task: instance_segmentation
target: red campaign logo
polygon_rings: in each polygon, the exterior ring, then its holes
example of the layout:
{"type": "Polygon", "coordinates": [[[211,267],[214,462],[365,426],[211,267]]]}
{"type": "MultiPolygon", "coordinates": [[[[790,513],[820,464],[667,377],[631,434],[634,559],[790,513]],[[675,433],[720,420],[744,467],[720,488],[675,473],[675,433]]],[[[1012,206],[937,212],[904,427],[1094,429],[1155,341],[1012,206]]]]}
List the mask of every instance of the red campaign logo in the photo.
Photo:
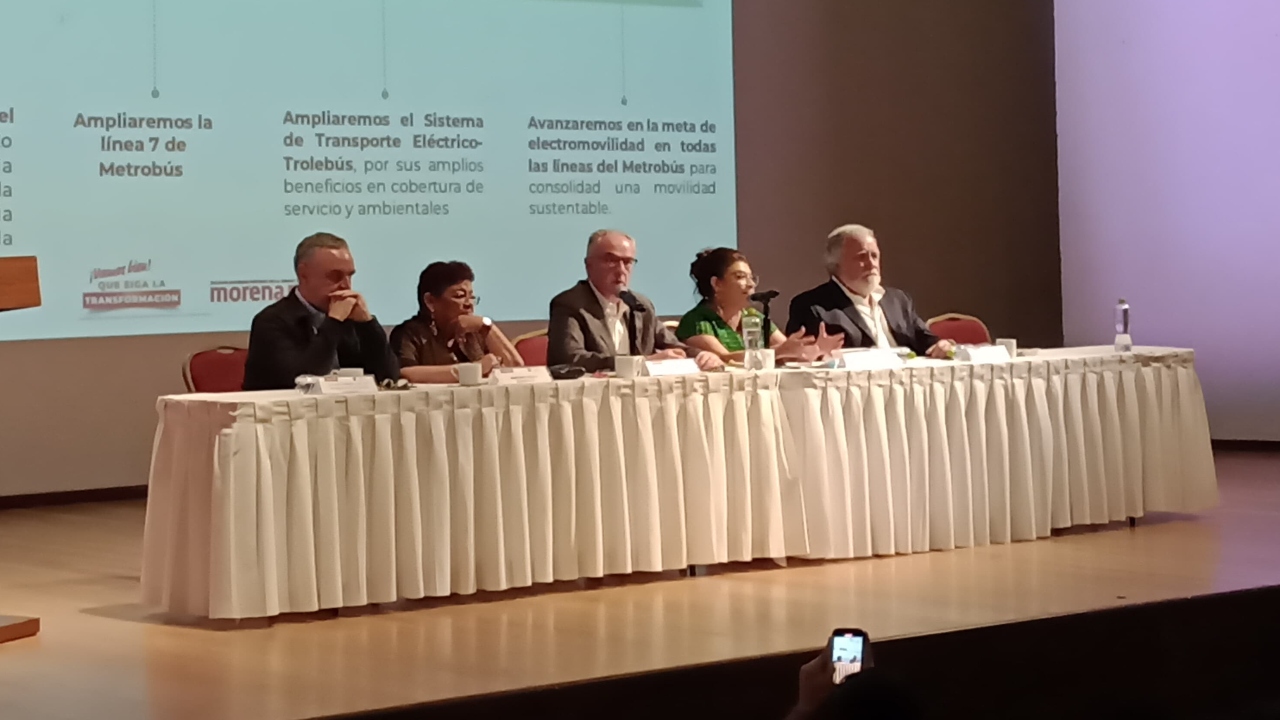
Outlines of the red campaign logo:
{"type": "Polygon", "coordinates": [[[93,311],[105,311],[127,309],[175,309],[181,305],[181,290],[146,290],[111,292],[92,292],[83,294],[83,309],[93,311]]]}

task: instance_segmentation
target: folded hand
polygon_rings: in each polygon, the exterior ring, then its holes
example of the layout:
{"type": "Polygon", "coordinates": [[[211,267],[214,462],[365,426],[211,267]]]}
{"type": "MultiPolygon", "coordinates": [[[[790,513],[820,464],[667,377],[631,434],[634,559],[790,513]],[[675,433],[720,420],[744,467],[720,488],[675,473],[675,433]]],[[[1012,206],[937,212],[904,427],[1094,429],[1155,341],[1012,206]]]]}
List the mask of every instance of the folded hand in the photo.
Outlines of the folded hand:
{"type": "Polygon", "coordinates": [[[368,322],[371,318],[365,299],[357,292],[349,290],[340,290],[330,294],[330,302],[328,315],[339,322],[350,320],[354,322],[368,322]]]}

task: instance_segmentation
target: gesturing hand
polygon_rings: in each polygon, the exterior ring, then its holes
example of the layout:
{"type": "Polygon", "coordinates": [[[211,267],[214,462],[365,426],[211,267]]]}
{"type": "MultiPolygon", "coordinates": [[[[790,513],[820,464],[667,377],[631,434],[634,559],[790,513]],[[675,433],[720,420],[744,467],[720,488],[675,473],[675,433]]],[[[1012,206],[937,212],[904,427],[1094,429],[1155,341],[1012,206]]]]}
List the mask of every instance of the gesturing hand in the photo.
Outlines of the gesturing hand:
{"type": "Polygon", "coordinates": [[[831,336],[827,334],[825,322],[819,325],[819,333],[815,343],[824,358],[839,349],[843,347],[845,338],[842,332],[831,336]]]}
{"type": "Polygon", "coordinates": [[[775,355],[779,360],[786,359],[793,359],[810,360],[814,359],[814,340],[806,336],[806,330],[802,328],[789,336],[775,348],[775,355]]]}

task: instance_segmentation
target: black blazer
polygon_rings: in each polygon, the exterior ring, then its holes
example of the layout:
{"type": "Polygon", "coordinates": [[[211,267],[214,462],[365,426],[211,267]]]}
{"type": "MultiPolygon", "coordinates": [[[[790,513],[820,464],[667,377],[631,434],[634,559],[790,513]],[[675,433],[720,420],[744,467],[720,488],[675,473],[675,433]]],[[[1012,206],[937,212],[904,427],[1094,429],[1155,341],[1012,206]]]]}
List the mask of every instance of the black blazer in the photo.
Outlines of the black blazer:
{"type": "MultiPolygon", "coordinates": [[[[798,295],[791,301],[787,331],[788,336],[803,327],[810,336],[818,335],[819,323],[825,323],[828,334],[843,333],[845,348],[874,347],[874,338],[862,315],[845,292],[834,279],[822,285],[798,295]]],[[[896,343],[900,346],[910,348],[922,357],[939,340],[916,313],[912,299],[908,294],[895,288],[884,288],[884,295],[880,304],[896,343]]]]}
{"type": "MultiPolygon", "coordinates": [[[[564,364],[580,366],[589,372],[613,369],[617,351],[605,320],[604,310],[588,281],[584,280],[551,300],[548,334],[548,365],[564,364]]],[[[687,349],[657,316],[652,301],[635,292],[636,299],[642,308],[640,312],[628,311],[628,331],[631,354],[645,356],[670,348],[687,349]]]]}
{"type": "Polygon", "coordinates": [[[399,378],[398,361],[392,353],[384,329],[375,318],[363,323],[350,321],[340,322],[327,316],[317,330],[313,326],[310,311],[293,292],[260,311],[253,319],[243,385],[243,390],[293,389],[298,375],[326,375],[336,369],[360,367],[379,380],[399,378]]]}

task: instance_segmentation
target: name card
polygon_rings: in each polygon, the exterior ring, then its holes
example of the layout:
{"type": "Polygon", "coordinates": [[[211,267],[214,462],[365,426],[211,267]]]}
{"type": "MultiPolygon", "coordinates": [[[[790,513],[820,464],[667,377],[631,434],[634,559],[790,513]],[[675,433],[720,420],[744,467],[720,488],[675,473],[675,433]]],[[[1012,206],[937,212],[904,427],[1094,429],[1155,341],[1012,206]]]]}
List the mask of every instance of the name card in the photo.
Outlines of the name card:
{"type": "Polygon", "coordinates": [[[904,366],[905,362],[900,354],[892,349],[870,348],[855,348],[836,351],[836,355],[839,359],[839,366],[846,369],[868,371],[900,368],[904,366]]]}
{"type": "Polygon", "coordinates": [[[553,381],[548,367],[542,366],[498,368],[491,373],[494,383],[498,385],[527,384],[553,381]]]}
{"type": "Polygon", "coordinates": [[[373,393],[379,392],[375,377],[368,375],[355,376],[348,374],[336,374],[327,376],[300,376],[296,381],[296,386],[303,394],[312,395],[339,395],[373,393]]]}
{"type": "Polygon", "coordinates": [[[962,345],[957,348],[955,354],[956,359],[976,364],[996,364],[1007,363],[1012,359],[1006,346],[1000,345],[962,345]]]}
{"type": "Polygon", "coordinates": [[[702,372],[694,359],[687,358],[656,361],[645,361],[646,373],[651,377],[658,377],[688,375],[695,375],[702,372]]]}

